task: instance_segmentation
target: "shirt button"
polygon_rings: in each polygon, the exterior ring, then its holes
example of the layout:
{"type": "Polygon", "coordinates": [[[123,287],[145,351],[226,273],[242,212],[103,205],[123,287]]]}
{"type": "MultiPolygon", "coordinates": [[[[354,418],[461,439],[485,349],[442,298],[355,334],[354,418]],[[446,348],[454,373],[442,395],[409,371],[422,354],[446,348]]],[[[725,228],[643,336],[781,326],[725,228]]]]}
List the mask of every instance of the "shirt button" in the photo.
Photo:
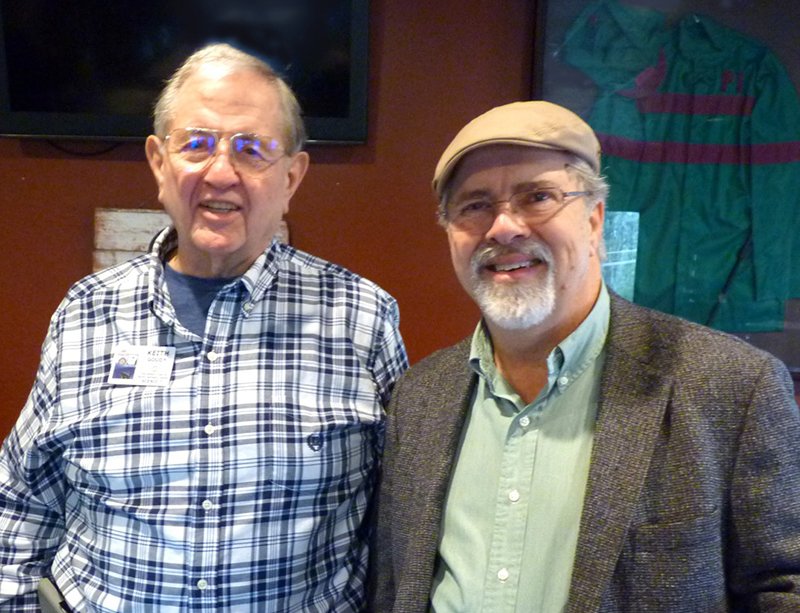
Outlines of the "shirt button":
{"type": "Polygon", "coordinates": [[[500,582],[505,582],[509,579],[510,575],[510,572],[505,568],[501,568],[497,573],[497,577],[500,582]]]}
{"type": "Polygon", "coordinates": [[[212,424],[208,423],[204,428],[204,432],[208,435],[212,435],[216,431],[216,427],[212,424]]]}
{"type": "Polygon", "coordinates": [[[196,584],[197,588],[201,590],[205,590],[208,586],[208,582],[204,579],[199,579],[196,584]]]}
{"type": "Polygon", "coordinates": [[[207,511],[212,509],[213,507],[213,503],[209,500],[204,500],[202,503],[202,508],[207,511]]]}
{"type": "Polygon", "coordinates": [[[562,386],[564,386],[568,384],[569,382],[569,377],[565,376],[563,376],[558,379],[558,384],[562,386]]]}
{"type": "Polygon", "coordinates": [[[247,313],[251,312],[252,311],[254,307],[252,303],[245,303],[243,306],[243,310],[247,313]]]}
{"type": "Polygon", "coordinates": [[[217,360],[220,356],[217,352],[216,352],[212,350],[207,353],[207,357],[208,361],[213,362],[217,360]]]}
{"type": "Polygon", "coordinates": [[[527,428],[530,424],[530,418],[527,416],[522,416],[519,421],[520,426],[523,428],[527,428]]]}
{"type": "Polygon", "coordinates": [[[510,501],[515,503],[519,501],[521,497],[520,493],[518,490],[514,489],[509,492],[508,497],[510,501]]]}

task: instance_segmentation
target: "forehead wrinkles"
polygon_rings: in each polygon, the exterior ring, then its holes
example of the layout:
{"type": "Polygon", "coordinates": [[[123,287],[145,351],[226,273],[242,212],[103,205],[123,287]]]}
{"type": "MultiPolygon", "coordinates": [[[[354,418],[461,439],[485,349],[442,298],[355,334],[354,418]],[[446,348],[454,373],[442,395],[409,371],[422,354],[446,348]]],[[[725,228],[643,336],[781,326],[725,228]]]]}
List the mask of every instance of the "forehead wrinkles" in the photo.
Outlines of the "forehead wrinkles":
{"type": "Polygon", "coordinates": [[[196,74],[189,78],[177,94],[175,104],[174,127],[193,127],[217,129],[229,132],[248,132],[267,133],[280,131],[280,113],[277,93],[272,85],[257,75],[244,71],[228,73],[218,79],[210,79],[206,73],[196,74]]]}

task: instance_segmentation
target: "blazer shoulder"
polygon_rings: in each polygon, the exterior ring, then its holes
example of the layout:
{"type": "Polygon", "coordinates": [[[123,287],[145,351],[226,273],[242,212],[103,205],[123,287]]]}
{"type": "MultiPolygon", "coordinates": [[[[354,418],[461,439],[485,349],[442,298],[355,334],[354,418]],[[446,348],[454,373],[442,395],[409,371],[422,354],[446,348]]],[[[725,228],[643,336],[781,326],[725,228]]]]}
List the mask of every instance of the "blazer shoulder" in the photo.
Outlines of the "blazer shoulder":
{"type": "Polygon", "coordinates": [[[474,381],[474,374],[469,365],[469,355],[471,339],[467,338],[452,346],[436,351],[409,368],[397,381],[393,390],[388,413],[393,414],[410,407],[432,406],[437,408],[437,413],[443,406],[452,407],[453,402],[459,406],[468,397],[474,381]]]}
{"type": "Polygon", "coordinates": [[[611,306],[611,319],[607,344],[610,352],[624,353],[638,362],[681,377],[691,373],[726,373],[726,377],[749,376],[762,368],[775,371],[785,370],[785,366],[774,356],[733,335],[676,317],[633,304],[614,295],[611,306]]]}
{"type": "Polygon", "coordinates": [[[469,367],[468,363],[471,344],[471,336],[453,345],[436,351],[430,354],[411,367],[404,373],[403,378],[412,381],[419,382],[430,379],[434,379],[444,376],[451,376],[466,371],[469,367]]]}

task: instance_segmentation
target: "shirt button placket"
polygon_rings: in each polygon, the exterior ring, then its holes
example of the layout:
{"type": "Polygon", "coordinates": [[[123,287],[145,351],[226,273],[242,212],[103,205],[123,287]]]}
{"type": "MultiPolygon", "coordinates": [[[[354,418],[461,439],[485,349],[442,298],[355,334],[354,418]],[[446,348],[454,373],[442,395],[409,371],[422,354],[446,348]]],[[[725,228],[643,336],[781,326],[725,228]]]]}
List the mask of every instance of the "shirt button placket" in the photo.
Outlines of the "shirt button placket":
{"type": "MultiPolygon", "coordinates": [[[[219,516],[211,512],[215,507],[213,500],[219,495],[219,488],[223,478],[219,468],[221,460],[220,409],[222,402],[219,391],[223,388],[224,380],[223,365],[223,353],[210,348],[205,355],[206,362],[204,387],[209,391],[207,410],[204,416],[205,425],[201,428],[206,436],[203,455],[202,466],[198,468],[204,476],[199,494],[201,500],[200,505],[205,514],[199,525],[199,537],[203,542],[202,552],[197,563],[204,573],[212,572],[216,568],[219,539],[219,516]]],[[[196,583],[197,588],[203,596],[204,602],[212,592],[210,582],[205,579],[199,579],[196,583]]]]}

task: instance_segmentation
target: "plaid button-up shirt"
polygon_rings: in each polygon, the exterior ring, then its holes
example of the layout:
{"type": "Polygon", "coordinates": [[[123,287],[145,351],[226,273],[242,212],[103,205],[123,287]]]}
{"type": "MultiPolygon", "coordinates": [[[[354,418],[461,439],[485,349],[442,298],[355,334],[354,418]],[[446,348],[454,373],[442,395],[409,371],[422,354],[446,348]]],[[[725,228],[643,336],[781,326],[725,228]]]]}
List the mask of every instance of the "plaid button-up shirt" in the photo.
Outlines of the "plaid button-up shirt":
{"type": "Polygon", "coordinates": [[[149,255],[87,277],[72,287],[52,318],[35,384],[19,420],[0,452],[0,611],[38,611],[34,592],[39,576],[51,572],[69,604],[78,611],[355,611],[363,608],[368,530],[365,519],[375,484],[383,431],[383,410],[394,382],[407,365],[395,301],[376,285],[340,267],[276,242],[238,279],[223,287],[211,305],[202,339],[179,324],[166,289],[162,260],[174,244],[174,232],[163,232],[149,255]],[[175,347],[175,359],[164,385],[123,385],[109,379],[114,354],[124,347],[175,347]]]}

